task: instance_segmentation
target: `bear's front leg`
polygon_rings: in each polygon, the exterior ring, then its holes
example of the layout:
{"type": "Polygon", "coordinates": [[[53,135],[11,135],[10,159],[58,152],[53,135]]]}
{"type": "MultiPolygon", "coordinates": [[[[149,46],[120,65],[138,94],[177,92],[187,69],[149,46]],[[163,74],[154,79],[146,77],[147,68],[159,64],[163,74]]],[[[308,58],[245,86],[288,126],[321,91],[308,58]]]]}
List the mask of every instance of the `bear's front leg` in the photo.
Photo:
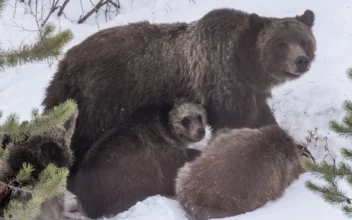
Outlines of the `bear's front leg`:
{"type": "Polygon", "coordinates": [[[213,135],[219,130],[225,128],[233,129],[238,128],[245,128],[243,127],[252,128],[258,128],[263,126],[272,124],[276,125],[278,124],[276,120],[272,111],[269,106],[266,102],[266,100],[258,100],[256,105],[250,108],[245,108],[245,106],[237,106],[230,110],[227,110],[218,106],[208,106],[207,111],[208,118],[208,122],[211,127],[213,135]]]}
{"type": "Polygon", "coordinates": [[[278,124],[274,116],[274,114],[272,110],[268,104],[266,99],[262,99],[264,100],[258,100],[257,107],[257,116],[255,120],[253,120],[253,124],[250,127],[257,128],[268,125],[278,125],[278,124]]]}

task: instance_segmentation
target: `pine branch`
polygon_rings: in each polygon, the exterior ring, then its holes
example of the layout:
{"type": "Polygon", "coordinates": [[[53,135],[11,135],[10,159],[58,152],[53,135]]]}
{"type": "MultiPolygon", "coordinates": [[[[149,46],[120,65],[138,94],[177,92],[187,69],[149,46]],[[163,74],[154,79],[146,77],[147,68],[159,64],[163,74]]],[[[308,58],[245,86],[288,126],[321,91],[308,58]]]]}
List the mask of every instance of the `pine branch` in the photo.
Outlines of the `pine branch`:
{"type": "Polygon", "coordinates": [[[16,181],[21,182],[25,182],[29,180],[31,176],[31,175],[34,170],[33,166],[31,164],[23,163],[22,168],[16,176],[16,181]]]}
{"type": "Polygon", "coordinates": [[[6,0],[0,0],[0,17],[1,15],[1,14],[3,11],[5,7],[6,0]]]}
{"type": "Polygon", "coordinates": [[[340,190],[339,190],[337,186],[333,186],[329,184],[324,186],[320,186],[311,182],[312,181],[307,181],[305,184],[307,187],[309,189],[316,194],[322,198],[327,202],[333,205],[342,205],[340,204],[347,202],[348,204],[351,200],[347,197],[346,198],[345,193],[340,190]]]}
{"type": "Polygon", "coordinates": [[[32,119],[33,120],[37,120],[39,115],[39,109],[32,109],[31,113],[32,119]]]}
{"type": "Polygon", "coordinates": [[[352,68],[348,68],[346,72],[349,79],[352,80],[352,68]]]}
{"type": "Polygon", "coordinates": [[[347,112],[347,115],[352,115],[352,101],[350,100],[346,100],[343,105],[344,110],[347,112]]]}
{"type": "Polygon", "coordinates": [[[59,168],[52,164],[49,164],[42,172],[40,175],[39,180],[34,190],[35,194],[42,197],[46,199],[49,199],[62,194],[66,188],[66,182],[69,172],[67,168],[59,168]]]}
{"type": "Polygon", "coordinates": [[[26,63],[30,63],[49,60],[56,59],[61,55],[63,47],[73,38],[72,32],[68,30],[63,31],[53,36],[51,36],[55,29],[54,25],[48,24],[43,28],[42,34],[39,34],[37,42],[31,45],[27,45],[23,46],[16,50],[7,52],[0,53],[0,68],[4,68],[5,66],[14,67],[26,63]]]}
{"type": "Polygon", "coordinates": [[[343,212],[347,218],[352,218],[352,207],[350,206],[346,206],[348,205],[344,206],[343,205],[342,211],[343,209],[343,212]]]}
{"type": "Polygon", "coordinates": [[[55,127],[64,125],[65,122],[70,118],[72,114],[76,111],[77,107],[76,103],[72,100],[67,100],[67,101],[49,110],[44,114],[41,116],[36,116],[38,117],[34,120],[30,122],[23,128],[23,132],[29,135],[40,134],[50,130],[55,127]]]}
{"type": "Polygon", "coordinates": [[[326,161],[324,161],[320,163],[313,163],[312,161],[308,160],[304,160],[302,163],[304,169],[307,171],[311,172],[311,174],[318,178],[323,179],[329,183],[333,185],[337,184],[335,182],[336,177],[337,178],[342,178],[344,175],[342,168],[341,170],[336,167],[333,165],[328,164],[326,161]]]}
{"type": "Polygon", "coordinates": [[[9,215],[14,219],[28,220],[32,220],[40,214],[40,211],[41,205],[44,201],[42,197],[33,196],[33,198],[29,201],[24,204],[24,203],[17,201],[14,200],[10,201],[8,211],[9,215]]]}
{"type": "Polygon", "coordinates": [[[352,135],[352,127],[349,127],[345,125],[341,124],[335,120],[331,120],[329,124],[330,129],[331,129],[335,132],[341,136],[344,136],[346,138],[350,138],[352,135]]]}
{"type": "Polygon", "coordinates": [[[32,113],[32,121],[29,122],[27,121],[22,122],[20,126],[19,122],[19,118],[17,114],[10,114],[6,119],[4,124],[0,126],[0,137],[5,134],[9,135],[13,138],[15,143],[19,143],[27,136],[38,134],[42,134],[43,133],[49,131],[53,128],[63,126],[64,124],[71,116],[77,109],[76,103],[72,100],[67,100],[67,101],[49,110],[43,115],[39,115],[38,110],[33,108],[32,113]]]}
{"type": "Polygon", "coordinates": [[[341,162],[338,167],[338,171],[336,172],[337,174],[335,175],[339,175],[343,177],[350,175],[352,175],[352,170],[351,166],[343,162],[341,162]]]}
{"type": "Polygon", "coordinates": [[[19,117],[17,114],[13,113],[8,116],[7,117],[3,125],[1,126],[0,127],[0,135],[7,134],[12,137],[15,141],[19,141],[22,140],[23,136],[19,131],[19,117]]]}

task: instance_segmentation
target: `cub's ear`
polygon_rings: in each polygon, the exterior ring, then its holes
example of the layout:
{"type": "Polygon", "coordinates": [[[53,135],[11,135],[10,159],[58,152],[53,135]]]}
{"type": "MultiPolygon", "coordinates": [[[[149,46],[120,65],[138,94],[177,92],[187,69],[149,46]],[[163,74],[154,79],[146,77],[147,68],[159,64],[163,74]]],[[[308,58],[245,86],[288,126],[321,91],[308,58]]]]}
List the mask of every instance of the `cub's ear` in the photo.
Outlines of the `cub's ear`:
{"type": "Polygon", "coordinates": [[[250,29],[257,32],[264,28],[266,25],[270,24],[270,20],[266,18],[258,16],[256,13],[251,13],[249,17],[249,23],[250,29]]]}
{"type": "Polygon", "coordinates": [[[303,15],[299,16],[297,14],[296,19],[299,21],[305,24],[309,27],[312,28],[314,24],[315,18],[314,12],[310,10],[306,10],[303,15]]]}
{"type": "Polygon", "coordinates": [[[65,123],[64,125],[65,131],[65,136],[64,138],[66,139],[68,146],[69,147],[71,143],[71,140],[74,134],[76,124],[76,120],[78,115],[78,111],[76,108],[76,110],[71,116],[65,123]]]}

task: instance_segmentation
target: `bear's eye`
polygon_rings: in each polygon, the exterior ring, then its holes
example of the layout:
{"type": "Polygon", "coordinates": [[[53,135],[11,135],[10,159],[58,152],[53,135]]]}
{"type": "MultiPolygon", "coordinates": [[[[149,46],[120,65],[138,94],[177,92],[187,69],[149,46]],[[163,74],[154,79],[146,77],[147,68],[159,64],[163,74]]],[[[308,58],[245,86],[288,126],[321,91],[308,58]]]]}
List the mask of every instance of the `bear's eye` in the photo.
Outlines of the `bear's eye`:
{"type": "Polygon", "coordinates": [[[302,46],[304,46],[308,43],[306,41],[302,40],[301,43],[302,46]]]}
{"type": "Polygon", "coordinates": [[[189,118],[183,118],[181,122],[184,127],[188,128],[190,124],[190,122],[191,122],[189,118]]]}
{"type": "Polygon", "coordinates": [[[283,42],[281,42],[280,44],[279,42],[279,47],[283,49],[284,48],[288,45],[287,44],[283,42]]]}

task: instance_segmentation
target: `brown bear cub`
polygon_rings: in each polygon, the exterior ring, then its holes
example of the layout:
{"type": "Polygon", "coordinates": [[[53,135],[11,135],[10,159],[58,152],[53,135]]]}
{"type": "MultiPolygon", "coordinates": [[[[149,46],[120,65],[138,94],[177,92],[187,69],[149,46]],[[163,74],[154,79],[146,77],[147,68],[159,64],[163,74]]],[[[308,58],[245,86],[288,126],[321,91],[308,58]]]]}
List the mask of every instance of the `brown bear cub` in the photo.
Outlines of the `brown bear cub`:
{"type": "Polygon", "coordinates": [[[237,215],[252,211],[264,205],[268,202],[277,199],[282,195],[284,191],[303,171],[301,164],[301,156],[304,150],[297,146],[293,139],[287,132],[276,125],[272,125],[262,127],[258,129],[224,129],[220,131],[209,141],[209,145],[202,153],[202,155],[192,162],[187,163],[179,171],[176,180],[176,198],[185,209],[190,217],[197,220],[205,220],[213,218],[223,218],[237,215]]]}
{"type": "MultiPolygon", "coordinates": [[[[16,144],[9,138],[4,138],[3,146],[9,150],[9,157],[7,163],[0,163],[0,182],[7,183],[18,174],[19,170],[23,167],[23,163],[27,163],[32,165],[34,169],[28,183],[29,184],[38,180],[39,175],[50,163],[54,164],[58,167],[69,167],[73,164],[74,160],[73,154],[70,148],[71,139],[75,129],[75,123],[77,116],[75,112],[65,124],[63,128],[56,128],[48,132],[38,135],[29,136],[23,143],[16,144]]],[[[52,199],[44,202],[41,207],[41,213],[34,219],[39,220],[87,219],[82,215],[75,215],[68,211],[78,208],[79,211],[79,205],[70,192],[66,191],[64,195],[52,198],[52,199]],[[71,207],[67,202],[72,202],[75,207],[71,207]],[[65,197],[70,198],[71,201],[67,201],[65,197]]],[[[17,194],[13,194],[11,190],[7,188],[7,186],[0,184],[1,188],[0,193],[0,203],[1,215],[4,215],[3,211],[7,208],[10,198],[23,200],[27,197],[21,197],[17,194]]]]}
{"type": "Polygon", "coordinates": [[[312,29],[314,21],[314,13],[308,9],[301,15],[283,18],[266,17],[233,9],[224,8],[212,10],[196,21],[184,23],[152,24],[148,22],[141,22],[118,26],[99,31],[69,50],[59,64],[58,69],[46,91],[46,95],[43,104],[47,110],[69,99],[73,99],[77,102],[80,113],[78,117],[76,130],[72,145],[77,162],[71,170],[72,178],[80,162],[88,150],[106,131],[119,126],[141,107],[154,103],[162,103],[180,97],[198,100],[206,109],[209,124],[213,131],[223,128],[259,127],[265,125],[277,123],[266,100],[270,97],[272,88],[291,80],[298,79],[308,71],[315,58],[316,42],[312,29]]]}
{"type": "Polygon", "coordinates": [[[201,105],[178,99],[173,105],[152,105],[141,109],[127,121],[117,128],[107,132],[92,147],[87,153],[81,164],[75,180],[74,192],[77,196],[89,218],[110,217],[126,210],[140,201],[157,194],[171,196],[175,194],[174,181],[178,169],[183,166],[185,162],[191,161],[200,154],[199,150],[187,148],[190,143],[200,141],[205,137],[206,115],[205,111],[201,105]]]}

